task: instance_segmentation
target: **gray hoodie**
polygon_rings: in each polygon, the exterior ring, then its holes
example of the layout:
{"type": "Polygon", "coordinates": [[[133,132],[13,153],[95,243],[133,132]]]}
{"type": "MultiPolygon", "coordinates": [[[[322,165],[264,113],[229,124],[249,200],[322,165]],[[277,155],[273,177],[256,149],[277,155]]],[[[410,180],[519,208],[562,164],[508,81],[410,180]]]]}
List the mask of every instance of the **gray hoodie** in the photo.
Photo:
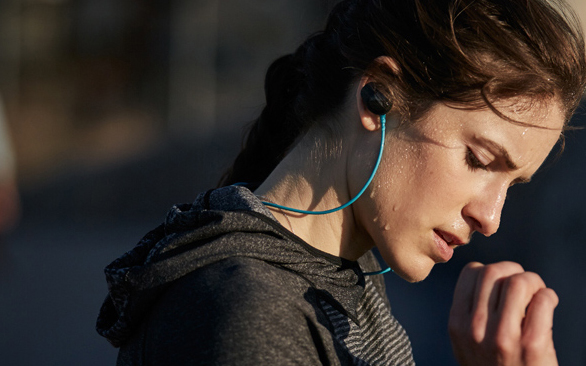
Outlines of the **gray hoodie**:
{"type": "Polygon", "coordinates": [[[193,204],[177,205],[171,209],[164,224],[147,234],[135,248],[110,264],[105,270],[109,292],[98,317],[97,330],[115,346],[121,347],[117,365],[294,365],[342,365],[351,364],[374,365],[413,365],[410,343],[403,329],[390,313],[382,276],[366,277],[361,272],[379,269],[377,261],[370,252],[357,262],[348,261],[317,250],[281,226],[253,193],[243,187],[230,186],[207,192],[199,196],[193,204]]]}

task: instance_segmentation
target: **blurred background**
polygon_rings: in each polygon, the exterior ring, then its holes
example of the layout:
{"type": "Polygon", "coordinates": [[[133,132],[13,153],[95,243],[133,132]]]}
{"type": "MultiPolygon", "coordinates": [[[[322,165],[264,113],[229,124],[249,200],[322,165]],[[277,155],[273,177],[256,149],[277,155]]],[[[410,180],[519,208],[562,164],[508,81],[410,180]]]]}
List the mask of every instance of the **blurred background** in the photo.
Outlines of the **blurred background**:
{"type": "MultiPolygon", "coordinates": [[[[213,187],[238,152],[244,127],[262,110],[264,73],[272,60],[295,49],[308,35],[321,28],[335,0],[6,0],[0,1],[0,365],[114,365],[117,351],[94,331],[95,319],[107,290],[102,267],[133,246],[143,234],[160,223],[173,203],[192,201],[200,191],[213,187]]],[[[561,297],[554,330],[560,364],[586,366],[586,318],[582,309],[586,296],[586,130],[568,133],[566,150],[559,162],[549,162],[530,185],[513,189],[505,209],[500,232],[489,239],[476,237],[471,245],[458,251],[450,264],[437,266],[426,281],[413,285],[387,274],[389,295],[394,312],[410,333],[418,365],[454,365],[446,328],[453,287],[462,266],[470,260],[489,262],[508,259],[518,261],[527,269],[539,272],[561,297]]],[[[586,20],[586,3],[574,0],[573,4],[586,20]]],[[[574,125],[586,125],[583,111],[574,119],[574,125]]]]}

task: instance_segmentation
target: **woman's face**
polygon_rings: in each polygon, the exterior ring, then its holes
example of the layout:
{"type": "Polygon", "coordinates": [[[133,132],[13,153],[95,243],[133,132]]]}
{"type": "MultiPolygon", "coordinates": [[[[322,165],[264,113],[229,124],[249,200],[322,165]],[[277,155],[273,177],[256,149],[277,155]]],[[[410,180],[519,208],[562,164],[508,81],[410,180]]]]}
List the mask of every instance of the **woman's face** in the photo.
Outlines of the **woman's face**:
{"type": "MultiPolygon", "coordinates": [[[[421,120],[405,128],[393,129],[388,133],[383,161],[369,189],[369,195],[355,204],[355,217],[364,234],[377,246],[385,260],[397,274],[409,281],[421,281],[428,275],[434,264],[449,261],[456,247],[468,243],[473,232],[477,231],[488,237],[497,231],[507,191],[511,185],[529,180],[546,158],[558,139],[564,122],[559,103],[552,103],[527,107],[521,103],[496,106],[513,119],[546,128],[525,127],[505,120],[489,110],[462,110],[438,104],[421,120]]],[[[389,118],[387,125],[393,124],[389,118]]]]}

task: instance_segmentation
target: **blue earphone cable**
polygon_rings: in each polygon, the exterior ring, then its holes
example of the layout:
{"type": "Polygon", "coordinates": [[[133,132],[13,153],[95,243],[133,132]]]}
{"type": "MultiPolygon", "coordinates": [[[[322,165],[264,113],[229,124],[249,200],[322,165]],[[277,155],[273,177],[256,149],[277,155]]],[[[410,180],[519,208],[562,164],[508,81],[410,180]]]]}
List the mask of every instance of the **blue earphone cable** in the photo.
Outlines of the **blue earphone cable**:
{"type": "Polygon", "coordinates": [[[390,267],[386,267],[388,268],[382,270],[373,272],[369,272],[363,273],[364,276],[368,276],[384,274],[390,272],[394,272],[390,267]]]}
{"type": "MultiPolygon", "coordinates": [[[[354,203],[365,191],[372,181],[379,167],[383,155],[386,132],[386,115],[380,115],[381,127],[381,137],[379,153],[373,170],[367,181],[358,194],[348,202],[336,208],[322,211],[312,211],[297,209],[277,204],[271,202],[261,201],[264,205],[277,208],[288,211],[305,214],[314,215],[322,215],[332,213],[343,209],[354,203]]],[[[364,276],[369,276],[383,274],[390,272],[395,272],[389,267],[379,271],[364,273],[364,276]]],[[[237,183],[236,185],[240,185],[243,183],[237,183]]]]}
{"type": "Polygon", "coordinates": [[[346,203],[336,208],[331,209],[322,211],[311,211],[292,208],[269,202],[261,201],[264,205],[281,209],[293,212],[312,215],[320,215],[332,213],[343,209],[349,206],[355,202],[365,191],[372,181],[377,171],[381,161],[383,153],[385,140],[386,130],[386,115],[380,115],[381,127],[381,137],[380,148],[376,163],[372,172],[366,183],[360,191],[356,196],[346,203]]]}

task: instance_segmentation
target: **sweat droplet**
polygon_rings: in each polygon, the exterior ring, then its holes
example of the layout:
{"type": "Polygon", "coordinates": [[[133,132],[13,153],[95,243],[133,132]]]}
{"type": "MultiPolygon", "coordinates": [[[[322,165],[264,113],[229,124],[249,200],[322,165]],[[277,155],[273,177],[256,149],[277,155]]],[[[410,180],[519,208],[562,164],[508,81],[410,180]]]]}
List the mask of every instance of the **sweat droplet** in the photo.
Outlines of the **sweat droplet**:
{"type": "Polygon", "coordinates": [[[384,230],[386,231],[390,230],[390,224],[389,226],[388,224],[384,226],[384,230]]]}

